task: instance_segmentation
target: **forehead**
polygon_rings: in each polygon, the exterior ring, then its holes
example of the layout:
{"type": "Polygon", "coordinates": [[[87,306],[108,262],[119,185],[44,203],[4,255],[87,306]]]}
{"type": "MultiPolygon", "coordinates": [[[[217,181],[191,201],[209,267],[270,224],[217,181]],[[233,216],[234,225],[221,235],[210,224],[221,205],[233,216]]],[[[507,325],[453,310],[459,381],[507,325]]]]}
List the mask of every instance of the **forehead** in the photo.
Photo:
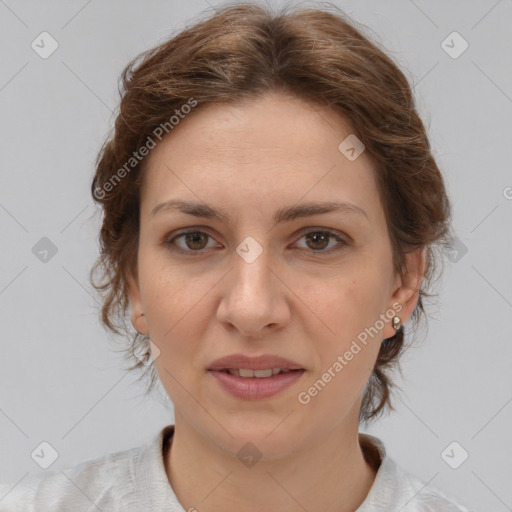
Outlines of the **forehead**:
{"type": "Polygon", "coordinates": [[[259,209],[279,203],[295,203],[303,200],[343,200],[357,204],[363,202],[370,216],[377,215],[380,204],[372,160],[363,152],[355,161],[349,160],[339,149],[340,143],[353,133],[350,124],[333,110],[304,102],[297,98],[274,93],[253,100],[229,105],[225,104],[208,105],[199,109],[183,119],[147,156],[142,196],[142,209],[147,213],[159,202],[178,197],[222,205],[238,202],[238,206],[255,206],[259,209]]]}

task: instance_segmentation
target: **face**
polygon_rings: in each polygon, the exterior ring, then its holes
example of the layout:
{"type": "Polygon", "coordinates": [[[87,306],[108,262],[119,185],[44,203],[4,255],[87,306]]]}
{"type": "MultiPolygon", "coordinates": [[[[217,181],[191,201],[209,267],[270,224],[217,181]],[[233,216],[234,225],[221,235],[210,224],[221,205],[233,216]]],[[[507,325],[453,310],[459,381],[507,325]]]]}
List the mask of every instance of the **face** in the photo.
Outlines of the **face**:
{"type": "MultiPolygon", "coordinates": [[[[362,393],[374,365],[382,340],[395,334],[390,320],[396,314],[405,322],[416,304],[419,273],[397,276],[392,265],[392,250],[371,159],[364,152],[352,162],[337,147],[352,132],[349,124],[334,112],[312,107],[301,100],[275,93],[239,105],[209,105],[185,118],[149,155],[141,194],[140,232],[137,273],[129,287],[133,323],[139,332],[146,333],[161,352],[155,361],[159,377],[175,407],[176,423],[181,422],[226,451],[234,454],[248,441],[255,443],[267,458],[278,457],[321,439],[335,429],[357,427],[362,393]],[[245,379],[212,369],[218,359],[236,354],[252,358],[263,356],[286,358],[297,370],[270,377],[245,379]],[[328,203],[342,203],[337,209],[303,207],[328,203]]],[[[255,369],[287,366],[285,362],[260,361],[228,361],[217,366],[255,369]]],[[[409,267],[421,271],[422,260],[410,257],[409,267]]]]}

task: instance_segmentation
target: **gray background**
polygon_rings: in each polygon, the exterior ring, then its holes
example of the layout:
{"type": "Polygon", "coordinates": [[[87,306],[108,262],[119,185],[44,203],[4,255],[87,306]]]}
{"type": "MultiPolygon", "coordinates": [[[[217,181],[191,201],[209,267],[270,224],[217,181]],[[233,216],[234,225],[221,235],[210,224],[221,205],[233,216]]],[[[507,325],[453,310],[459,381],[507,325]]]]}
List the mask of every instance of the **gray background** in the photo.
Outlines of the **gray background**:
{"type": "MultiPolygon", "coordinates": [[[[171,406],[161,389],[152,397],[143,397],[143,385],[121,369],[120,341],[109,338],[97,320],[98,305],[88,282],[88,272],[96,257],[99,219],[89,194],[94,158],[113,121],[119,72],[132,57],[169,37],[210,5],[205,1],[30,1],[0,0],[0,106],[1,110],[0,211],[0,308],[2,333],[0,367],[0,482],[17,482],[28,473],[42,472],[30,455],[45,440],[60,454],[49,470],[55,470],[145,442],[164,425],[173,422],[171,406]],[[42,31],[48,31],[60,46],[48,59],[42,59],[30,46],[42,31]],[[31,249],[45,236],[58,248],[56,254],[41,262],[31,249]]],[[[443,279],[438,283],[439,305],[430,309],[429,329],[402,361],[403,380],[396,376],[404,392],[395,398],[396,413],[378,422],[367,431],[383,439],[390,455],[399,463],[431,484],[450,492],[474,510],[512,510],[512,450],[510,440],[512,421],[512,275],[511,268],[512,174],[510,169],[512,132],[511,1],[429,1],[422,0],[340,1],[336,4],[372,30],[410,78],[454,207],[454,226],[460,250],[449,255],[443,279]],[[457,470],[448,466],[440,453],[454,440],[470,454],[457,470]],[[455,30],[470,44],[458,58],[450,57],[440,44],[455,30]]]]}

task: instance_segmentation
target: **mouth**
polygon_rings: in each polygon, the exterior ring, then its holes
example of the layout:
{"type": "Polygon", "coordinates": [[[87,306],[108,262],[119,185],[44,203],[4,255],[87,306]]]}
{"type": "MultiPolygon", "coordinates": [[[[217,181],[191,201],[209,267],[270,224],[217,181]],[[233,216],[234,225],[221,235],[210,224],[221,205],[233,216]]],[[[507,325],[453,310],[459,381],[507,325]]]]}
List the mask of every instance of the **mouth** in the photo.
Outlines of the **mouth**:
{"type": "Polygon", "coordinates": [[[277,375],[283,374],[291,372],[300,372],[304,370],[302,369],[276,368],[260,369],[238,369],[231,368],[227,369],[217,370],[234,376],[247,379],[254,378],[260,379],[271,378],[277,375]]]}
{"type": "Polygon", "coordinates": [[[219,389],[237,399],[247,401],[269,399],[283,393],[287,389],[292,387],[299,381],[306,370],[304,369],[283,369],[279,368],[259,369],[241,369],[208,370],[208,374],[213,377],[215,382],[219,385],[219,389]]]}
{"type": "Polygon", "coordinates": [[[280,356],[268,354],[256,356],[250,356],[242,354],[232,354],[216,360],[208,366],[208,370],[213,371],[233,371],[238,372],[237,376],[246,377],[257,377],[265,378],[273,375],[292,370],[305,370],[300,364],[280,356]]]}
{"type": "Polygon", "coordinates": [[[242,354],[233,354],[214,361],[208,368],[208,374],[213,377],[215,381],[223,391],[238,399],[249,400],[263,399],[273,397],[296,383],[306,371],[300,364],[285,358],[275,355],[265,354],[258,356],[249,356],[242,354]]]}

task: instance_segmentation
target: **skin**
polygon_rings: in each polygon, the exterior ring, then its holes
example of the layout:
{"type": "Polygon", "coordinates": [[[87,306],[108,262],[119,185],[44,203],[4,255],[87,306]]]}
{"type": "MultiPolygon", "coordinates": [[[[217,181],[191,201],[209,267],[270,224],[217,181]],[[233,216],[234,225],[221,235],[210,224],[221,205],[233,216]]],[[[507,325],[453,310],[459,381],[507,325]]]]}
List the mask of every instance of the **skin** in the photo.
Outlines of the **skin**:
{"type": "Polygon", "coordinates": [[[353,511],[363,502],[374,481],[375,471],[364,459],[358,439],[359,412],[363,390],[373,368],[382,340],[395,334],[390,320],[306,406],[298,402],[297,394],[308,389],[349,348],[360,332],[376,323],[380,316],[399,302],[401,322],[406,322],[416,305],[425,263],[422,249],[407,254],[407,274],[399,275],[393,270],[391,245],[372,163],[366,152],[351,162],[337,148],[352,131],[348,122],[331,110],[315,108],[296,98],[273,92],[252,101],[230,105],[209,105],[188,115],[148,156],[141,193],[140,233],[137,274],[129,281],[133,324],[140,333],[148,334],[161,353],[155,362],[159,377],[175,407],[175,435],[164,465],[170,482],[184,508],[202,511],[353,511]],[[226,393],[206,370],[215,359],[234,353],[279,355],[295,361],[307,370],[298,382],[276,396],[259,400],[241,400],[226,393]],[[346,201],[361,207],[367,216],[335,211],[275,225],[272,216],[277,209],[310,201],[346,201]],[[150,212],[158,203],[174,198],[205,203],[228,213],[229,223],[191,216],[169,208],[152,216],[150,212]],[[163,242],[174,238],[177,230],[194,226],[209,236],[198,240],[174,239],[174,246],[189,253],[174,252],[163,242]],[[235,250],[250,235],[264,250],[250,265],[235,250]],[[236,453],[249,441],[263,454],[259,462],[250,468],[241,463],[236,453]],[[348,243],[341,245],[333,235],[323,243],[305,234],[329,229],[348,243]]]}

